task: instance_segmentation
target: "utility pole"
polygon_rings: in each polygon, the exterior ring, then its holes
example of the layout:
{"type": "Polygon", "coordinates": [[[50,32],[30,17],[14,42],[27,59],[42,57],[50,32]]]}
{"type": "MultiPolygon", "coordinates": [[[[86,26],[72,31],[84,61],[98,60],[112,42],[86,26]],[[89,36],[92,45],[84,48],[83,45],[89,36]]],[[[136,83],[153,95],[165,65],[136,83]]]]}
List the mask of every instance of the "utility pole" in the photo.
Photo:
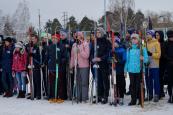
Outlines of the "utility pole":
{"type": "Polygon", "coordinates": [[[38,33],[39,37],[40,42],[41,40],[41,23],[40,19],[41,21],[40,10],[39,8],[39,15],[38,13],[39,23],[39,31],[38,33]]]}
{"type": "Polygon", "coordinates": [[[105,13],[104,20],[104,28],[106,32],[107,30],[107,26],[106,22],[107,24],[106,13],[106,0],[104,0],[104,15],[105,13]]]}
{"type": "Polygon", "coordinates": [[[67,12],[63,12],[63,24],[64,22],[63,28],[66,29],[67,27],[68,17],[68,13],[67,12]]]}

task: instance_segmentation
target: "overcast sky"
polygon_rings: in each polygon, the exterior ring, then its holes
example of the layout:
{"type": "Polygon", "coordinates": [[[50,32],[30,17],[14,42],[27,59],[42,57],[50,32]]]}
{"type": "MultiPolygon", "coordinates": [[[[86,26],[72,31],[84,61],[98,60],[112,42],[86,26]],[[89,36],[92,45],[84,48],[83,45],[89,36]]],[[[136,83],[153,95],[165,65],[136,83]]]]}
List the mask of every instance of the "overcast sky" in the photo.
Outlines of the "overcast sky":
{"type": "MultiPolygon", "coordinates": [[[[68,12],[68,14],[69,16],[74,15],[77,19],[78,23],[82,18],[82,17],[87,16],[92,19],[97,20],[103,15],[104,11],[104,0],[27,0],[29,8],[30,8],[31,20],[32,24],[37,26],[38,24],[38,9],[40,9],[41,13],[41,19],[42,25],[49,19],[54,19],[52,18],[57,17],[61,22],[62,20],[63,13],[64,11],[68,12]]],[[[173,12],[173,0],[135,0],[135,9],[136,11],[139,9],[145,12],[148,10],[159,12],[165,10],[173,12]]],[[[3,12],[4,15],[8,14],[12,15],[15,11],[17,7],[19,2],[23,0],[0,0],[0,8],[3,12]]],[[[110,0],[106,0],[108,4],[109,1],[110,0]]]]}

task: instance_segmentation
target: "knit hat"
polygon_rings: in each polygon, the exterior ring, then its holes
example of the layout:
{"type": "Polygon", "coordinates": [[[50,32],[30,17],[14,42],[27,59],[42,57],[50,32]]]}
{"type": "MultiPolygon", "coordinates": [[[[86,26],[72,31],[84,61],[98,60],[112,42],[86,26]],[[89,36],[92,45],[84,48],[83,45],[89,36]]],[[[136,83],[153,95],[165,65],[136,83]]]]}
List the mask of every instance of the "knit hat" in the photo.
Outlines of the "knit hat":
{"type": "Polygon", "coordinates": [[[153,30],[148,30],[147,33],[147,35],[151,35],[153,38],[155,35],[155,31],[153,30]]]}
{"type": "Polygon", "coordinates": [[[16,44],[15,42],[15,48],[23,48],[24,47],[22,43],[21,42],[17,42],[16,44]]]}
{"type": "Polygon", "coordinates": [[[131,35],[131,39],[136,38],[139,40],[140,40],[139,35],[134,33],[134,34],[131,35]]]}
{"type": "Polygon", "coordinates": [[[173,30],[169,30],[168,32],[167,30],[167,36],[168,38],[172,38],[173,36],[173,30]]]}
{"type": "Polygon", "coordinates": [[[12,42],[12,38],[11,37],[7,37],[4,41],[7,41],[11,43],[12,42]]]}
{"type": "Polygon", "coordinates": [[[103,37],[105,34],[106,36],[106,34],[105,30],[101,27],[98,27],[97,30],[98,31],[101,33],[101,37],[103,37]]]}
{"type": "Polygon", "coordinates": [[[67,33],[64,31],[60,31],[60,36],[65,36],[63,37],[67,38],[67,33]]]}
{"type": "Polygon", "coordinates": [[[53,35],[52,36],[52,40],[53,38],[60,39],[60,34],[55,34],[53,35]]]}

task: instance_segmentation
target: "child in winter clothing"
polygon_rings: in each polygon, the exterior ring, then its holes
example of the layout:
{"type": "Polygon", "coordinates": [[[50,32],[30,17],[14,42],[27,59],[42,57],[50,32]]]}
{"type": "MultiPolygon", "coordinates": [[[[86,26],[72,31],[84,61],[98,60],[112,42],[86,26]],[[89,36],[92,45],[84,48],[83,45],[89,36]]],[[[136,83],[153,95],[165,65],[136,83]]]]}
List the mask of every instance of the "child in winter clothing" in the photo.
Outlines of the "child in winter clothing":
{"type": "Polygon", "coordinates": [[[12,39],[9,37],[8,36],[5,40],[5,45],[3,49],[1,62],[2,68],[2,81],[5,92],[4,97],[9,97],[13,96],[13,85],[12,70],[12,62],[13,54],[13,50],[12,43],[11,45],[12,39]]]}
{"type": "Polygon", "coordinates": [[[13,59],[12,70],[14,75],[17,79],[19,93],[17,97],[18,98],[25,98],[26,88],[26,82],[25,84],[26,79],[25,76],[26,78],[25,71],[26,73],[27,56],[26,52],[22,43],[20,42],[19,42],[15,44],[15,49],[13,53],[13,59]]]}
{"type": "Polygon", "coordinates": [[[116,40],[115,45],[115,53],[116,59],[117,61],[115,65],[116,73],[117,87],[117,91],[120,97],[120,99],[119,104],[122,105],[123,105],[123,100],[125,92],[125,86],[126,82],[125,81],[124,70],[126,59],[126,50],[123,46],[122,43],[119,43],[121,42],[116,40]]]}
{"type": "Polygon", "coordinates": [[[153,88],[155,92],[154,93],[154,102],[158,102],[159,101],[160,89],[159,74],[159,62],[161,54],[161,52],[160,43],[154,38],[154,34],[153,30],[151,30],[147,32],[147,45],[149,60],[149,76],[147,81],[146,81],[148,84],[149,91],[149,95],[150,101],[153,97],[153,88]],[[153,83],[154,80],[154,84],[153,83]],[[153,87],[154,86],[154,89],[153,87]]]}
{"type": "MultiPolygon", "coordinates": [[[[140,74],[141,70],[141,66],[143,66],[145,65],[143,64],[148,62],[148,57],[146,48],[143,47],[142,50],[143,54],[142,55],[144,56],[141,56],[140,43],[140,39],[138,34],[132,34],[131,36],[131,40],[132,44],[131,48],[127,49],[127,54],[125,68],[125,72],[129,72],[130,80],[131,90],[130,88],[131,94],[131,103],[130,101],[129,106],[134,105],[136,105],[137,98],[139,97],[139,103],[140,101],[140,81],[141,77],[140,74]],[[141,61],[142,59],[144,63],[142,64],[141,65],[141,61]]],[[[141,71],[144,72],[144,69],[141,71]]]]}
{"type": "Polygon", "coordinates": [[[71,55],[70,67],[71,69],[75,67],[75,64],[77,64],[77,90],[78,88],[77,97],[78,101],[82,102],[80,101],[86,102],[88,99],[88,90],[89,74],[89,57],[90,53],[89,44],[88,45],[87,41],[84,41],[84,37],[82,32],[78,32],[77,34],[78,36],[78,40],[80,40],[76,43],[74,43],[72,48],[71,55]]]}

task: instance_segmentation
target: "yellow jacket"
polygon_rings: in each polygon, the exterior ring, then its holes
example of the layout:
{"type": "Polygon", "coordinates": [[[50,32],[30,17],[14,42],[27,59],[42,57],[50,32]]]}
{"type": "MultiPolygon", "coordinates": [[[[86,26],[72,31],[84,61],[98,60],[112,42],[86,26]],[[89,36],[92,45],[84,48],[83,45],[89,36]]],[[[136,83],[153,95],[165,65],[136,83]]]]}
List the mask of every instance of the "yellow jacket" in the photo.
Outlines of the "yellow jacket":
{"type": "Polygon", "coordinates": [[[159,68],[159,60],[161,55],[161,51],[160,44],[158,41],[159,40],[157,40],[153,38],[154,39],[149,40],[147,43],[147,47],[148,51],[152,53],[152,56],[149,56],[149,60],[150,64],[149,67],[152,68],[159,68]]]}

